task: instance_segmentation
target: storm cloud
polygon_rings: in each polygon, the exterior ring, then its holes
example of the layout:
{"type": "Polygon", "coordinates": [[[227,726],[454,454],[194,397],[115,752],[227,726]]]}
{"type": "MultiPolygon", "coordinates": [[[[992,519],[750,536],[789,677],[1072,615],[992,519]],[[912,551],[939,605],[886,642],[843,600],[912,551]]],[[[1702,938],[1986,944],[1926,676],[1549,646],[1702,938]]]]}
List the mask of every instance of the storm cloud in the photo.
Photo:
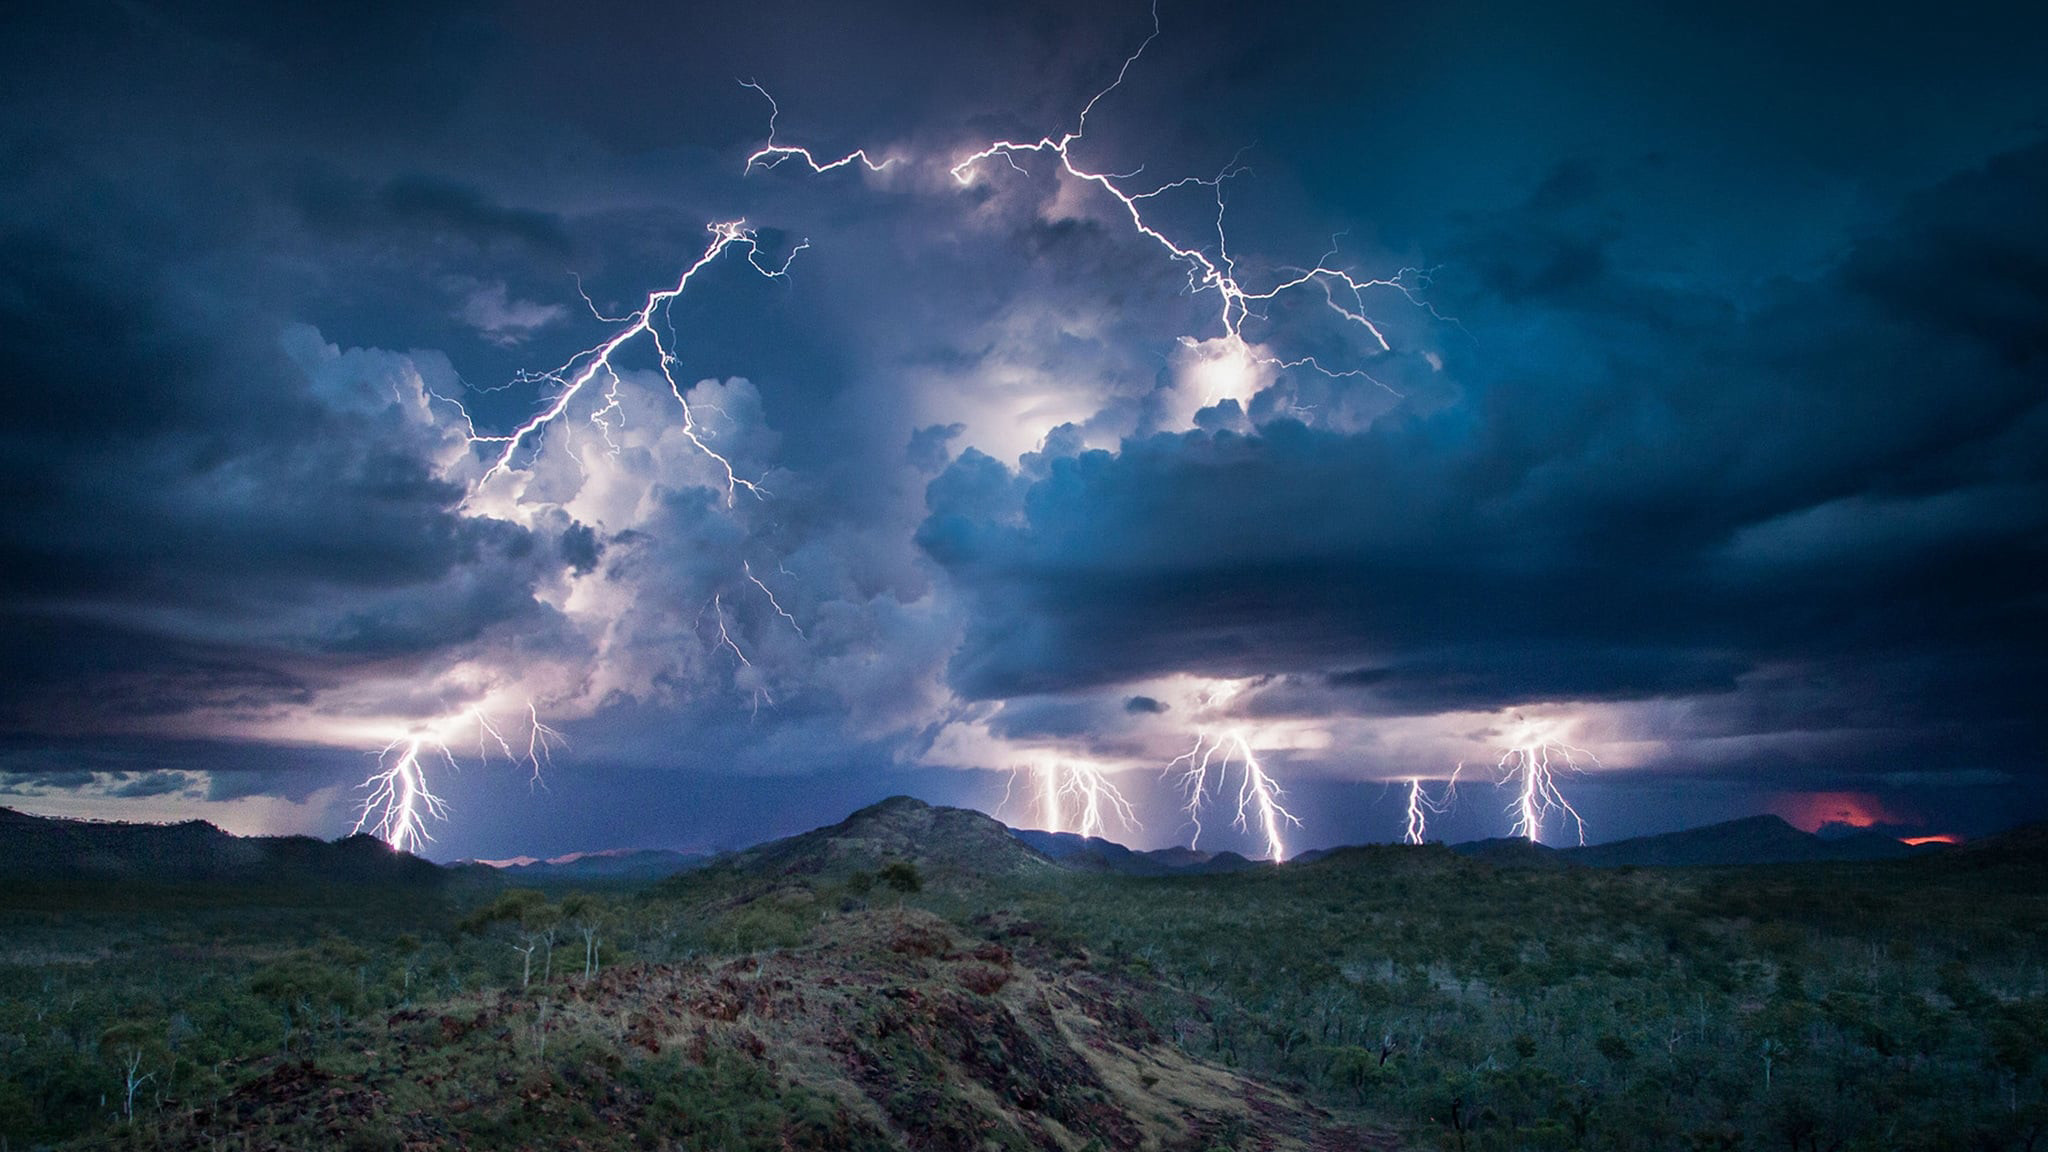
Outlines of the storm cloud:
{"type": "MultiPolygon", "coordinates": [[[[987,140],[1062,131],[1151,29],[1145,6],[1037,5],[987,13],[920,4],[502,11],[463,4],[326,10],[146,3],[8,15],[0,43],[0,383],[0,790],[53,811],[232,817],[238,828],[345,831],[369,753],[483,709],[517,724],[543,713],[566,736],[543,793],[488,769],[447,781],[461,814],[437,852],[497,856],[643,843],[734,843],[824,820],[887,789],[994,807],[1019,767],[1080,756],[1137,777],[1216,724],[1242,725],[1312,802],[1305,843],[1390,835],[1369,789],[1392,777],[1440,777],[1524,716],[1571,726],[1606,755],[1588,805],[1617,834],[1855,792],[1891,823],[1971,831],[2048,809],[2036,695],[2048,676],[2039,562],[2048,541],[2048,103],[2036,76],[2048,20],[1968,7],[1900,34],[1897,14],[1761,5],[1686,16],[1642,10],[1163,4],[1159,39],[1090,118],[1083,162],[1154,182],[1245,171],[1148,200],[1149,220],[1220,256],[1219,208],[1239,276],[1271,285],[1319,258],[1394,283],[1361,299],[1385,348],[1310,290],[1263,303],[1242,329],[1261,361],[1232,362],[1217,305],[1100,193],[1039,154],[954,179],[950,164],[987,140]],[[564,384],[553,374],[705,250],[708,223],[747,219],[760,263],[728,253],[660,318],[666,364],[647,342],[488,483],[489,444],[564,384]],[[742,79],[775,93],[777,140],[895,158],[886,171],[747,170],[770,108],[742,79]]],[[[463,754],[504,755],[466,728],[463,754]]]]}

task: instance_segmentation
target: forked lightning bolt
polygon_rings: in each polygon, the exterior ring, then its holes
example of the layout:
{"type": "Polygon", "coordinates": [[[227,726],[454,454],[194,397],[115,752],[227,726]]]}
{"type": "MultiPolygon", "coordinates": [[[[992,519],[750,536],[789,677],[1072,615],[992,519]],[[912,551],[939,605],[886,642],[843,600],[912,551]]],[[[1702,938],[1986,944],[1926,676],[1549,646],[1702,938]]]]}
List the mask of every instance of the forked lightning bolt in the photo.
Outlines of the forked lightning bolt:
{"type": "Polygon", "coordinates": [[[368,831],[397,851],[418,853],[431,838],[424,827],[427,818],[445,819],[446,804],[428,788],[421,758],[428,754],[437,755],[453,768],[455,760],[444,744],[421,737],[411,737],[392,742],[379,753],[378,768],[362,785],[368,792],[353,832],[368,831]]]}
{"type": "Polygon", "coordinates": [[[602,343],[578,352],[556,369],[521,375],[520,383],[546,383],[555,389],[552,399],[524,423],[503,434],[477,433],[472,423],[469,438],[473,444],[498,446],[496,456],[479,485],[512,467],[521,449],[566,415],[581,393],[599,380],[606,382],[602,402],[589,417],[609,438],[610,420],[618,411],[620,377],[613,358],[625,347],[644,335],[655,353],[659,368],[682,412],[684,437],[722,470],[728,504],[740,488],[758,496],[763,493],[755,483],[738,475],[731,461],[703,440],[684,390],[674,374],[676,356],[657,324],[700,272],[732,248],[744,249],[749,266],[770,279],[786,276],[791,262],[808,244],[798,243],[779,266],[763,264],[756,234],[740,220],[707,225],[712,237],[704,252],[682,272],[674,286],[650,292],[639,309],[615,321],[623,325],[602,343]]]}
{"type": "MultiPolygon", "coordinates": [[[[378,753],[377,769],[360,785],[365,794],[353,832],[368,832],[397,850],[418,853],[433,839],[427,830],[427,821],[446,819],[446,803],[431,790],[427,778],[427,760],[436,760],[453,770],[460,766],[447,741],[433,734],[415,734],[394,739],[378,753]]],[[[530,728],[525,759],[531,763],[533,784],[539,785],[542,766],[550,760],[553,749],[565,743],[560,734],[540,721],[536,709],[528,703],[530,728]]],[[[475,725],[479,761],[488,762],[492,744],[509,760],[520,759],[496,723],[482,710],[472,710],[453,719],[451,725],[466,722],[475,725]]]]}
{"type": "Polygon", "coordinates": [[[1517,794],[1506,810],[1515,817],[1509,835],[1524,837],[1533,842],[1541,842],[1545,819],[1553,814],[1560,814],[1575,828],[1578,844],[1585,845],[1585,825],[1581,816],[1559,789],[1556,776],[1561,772],[1582,773],[1581,759],[1598,767],[1599,759],[1585,749],[1551,739],[1534,739],[1509,748],[1496,763],[1502,787],[1513,782],[1517,794]]]}
{"type": "Polygon", "coordinates": [[[1020,174],[1027,171],[1017,161],[1022,154],[1051,154],[1070,176],[1100,188],[1118,204],[1137,233],[1157,245],[1172,260],[1185,266],[1190,294],[1213,291],[1218,294],[1221,332],[1232,354],[1250,361],[1283,369],[1305,367],[1332,378],[1349,376],[1372,379],[1363,369],[1331,370],[1311,355],[1297,357],[1251,356],[1241,328],[1248,319],[1262,316],[1257,307],[1297,288],[1320,287],[1328,308],[1352,326],[1366,333],[1382,352],[1392,347],[1377,324],[1366,313],[1365,294],[1377,288],[1400,292],[1409,302],[1429,308],[1417,293],[1429,283],[1425,269],[1403,269],[1389,278],[1362,278],[1328,263],[1336,255],[1334,248],[1310,267],[1298,269],[1259,290],[1240,282],[1224,226],[1226,182],[1244,171],[1235,159],[1213,178],[1186,177],[1143,191],[1132,191],[1126,183],[1138,173],[1118,174],[1084,168],[1074,157],[1074,146],[1084,139],[1089,117],[1099,103],[1121,86],[1133,66],[1162,31],[1156,1],[1152,9],[1153,31],[1124,62],[1115,79],[1086,102],[1072,130],[1032,141],[997,140],[960,160],[949,169],[959,185],[969,186],[983,162],[999,157],[1020,174]],[[1214,254],[1203,246],[1175,240],[1144,215],[1143,202],[1192,185],[1211,188],[1216,206],[1214,254]]]}
{"type": "Polygon", "coordinates": [[[750,173],[757,168],[773,169],[790,160],[800,161],[814,173],[820,174],[857,164],[872,172],[880,173],[897,161],[892,157],[878,162],[871,159],[864,150],[858,149],[834,160],[820,162],[808,148],[778,144],[775,137],[779,106],[771,94],[755,81],[741,81],[742,86],[758,92],[770,105],[768,142],[747,157],[744,172],[750,173]]]}
{"type": "MultiPolygon", "coordinates": [[[[1241,331],[1248,319],[1264,317],[1257,308],[1295,289],[1320,288],[1327,307],[1349,325],[1366,334],[1382,353],[1392,348],[1380,327],[1367,315],[1366,294],[1376,289],[1395,291],[1433,316],[1439,315],[1420,295],[1430,281],[1426,269],[1404,268],[1391,277],[1362,278],[1330,263],[1336,254],[1334,247],[1308,268],[1295,267],[1264,288],[1248,287],[1238,276],[1235,257],[1230,253],[1224,221],[1227,205],[1224,189],[1230,179],[1246,171],[1235,159],[1214,177],[1185,177],[1145,190],[1133,190],[1127,183],[1139,173],[1098,172],[1080,164],[1073,147],[1084,139],[1090,114],[1117,88],[1162,30],[1155,1],[1150,34],[1123,63],[1114,80],[1087,100],[1072,130],[1031,140],[995,140],[950,165],[950,175],[961,187],[971,186],[983,163],[1000,157],[1012,170],[1029,175],[1018,158],[1032,153],[1053,155],[1069,175],[1101,189],[1115,201],[1138,234],[1160,247],[1169,259],[1185,266],[1190,294],[1214,291],[1219,298],[1219,324],[1228,354],[1241,360],[1282,369],[1307,368],[1327,377],[1373,378],[1362,369],[1332,370],[1311,354],[1291,358],[1253,354],[1241,331]],[[1145,215],[1144,202],[1190,186],[1211,188],[1216,204],[1214,248],[1174,239],[1145,215]]],[[[746,170],[775,167],[793,158],[819,174],[858,163],[877,173],[896,161],[894,157],[877,163],[860,149],[833,160],[819,161],[809,149],[776,142],[774,124],[780,108],[759,84],[743,82],[767,98],[771,106],[769,141],[747,158],[746,170]]]]}
{"type": "Polygon", "coordinates": [[[1040,822],[1048,831],[1067,831],[1068,823],[1066,816],[1070,802],[1075,815],[1072,825],[1074,831],[1085,837],[1099,837],[1106,832],[1108,819],[1114,817],[1125,830],[1142,827],[1130,803],[1097,765],[1074,759],[1052,758],[1039,762],[1033,769],[1040,807],[1040,822]]]}
{"type": "MultiPolygon", "coordinates": [[[[730,506],[738,490],[765,496],[758,484],[739,475],[730,459],[706,443],[676,371],[674,335],[664,338],[660,322],[670,320],[670,308],[702,271],[730,250],[742,249],[750,266],[765,277],[782,278],[806,244],[797,244],[779,266],[764,263],[756,234],[739,220],[707,225],[711,238],[703,252],[685,268],[671,287],[650,291],[638,309],[622,317],[605,317],[592,305],[591,310],[600,320],[619,325],[607,339],[575,354],[556,369],[520,375],[519,383],[546,383],[554,393],[536,414],[506,433],[479,433],[465,409],[469,443],[493,446],[495,455],[477,487],[515,466],[521,450],[538,441],[550,427],[563,419],[584,393],[602,384],[589,418],[611,445],[612,420],[620,413],[621,375],[614,358],[626,347],[644,336],[681,411],[683,436],[718,467],[723,477],[726,503],[730,506]]],[[[355,830],[367,829],[396,848],[413,852],[432,838],[425,829],[429,819],[445,819],[446,805],[428,788],[424,760],[436,757],[453,768],[457,762],[444,741],[413,735],[388,744],[379,755],[379,768],[363,785],[368,791],[355,830]]],[[[541,771],[564,738],[540,719],[537,708],[529,702],[525,760],[532,766],[531,785],[541,786],[541,771]]],[[[466,716],[476,729],[479,759],[488,760],[492,744],[509,760],[521,759],[490,716],[477,709],[466,716]]],[[[711,608],[715,616],[719,644],[730,649],[745,668],[753,665],[728,629],[720,596],[714,596],[711,608]]],[[[802,629],[769,588],[743,563],[744,575],[801,637],[802,629]]],[[[766,687],[754,688],[755,709],[766,696],[766,687]]]]}
{"type": "Polygon", "coordinates": [[[1283,834],[1286,824],[1302,824],[1281,802],[1285,792],[1260,763],[1247,737],[1238,730],[1212,738],[1206,733],[1198,735],[1194,747],[1168,764],[1167,772],[1185,763],[1179,782],[1186,800],[1183,809],[1193,829],[1189,847],[1197,847],[1202,830],[1201,811],[1212,792],[1220,792],[1233,762],[1239,766],[1239,783],[1233,826],[1248,833],[1254,821],[1269,858],[1277,864],[1287,857],[1283,834]]]}
{"type": "Polygon", "coordinates": [[[1420,778],[1412,778],[1408,781],[1407,820],[1404,839],[1410,845],[1421,845],[1426,843],[1428,818],[1430,814],[1442,814],[1450,810],[1455,801],[1457,779],[1462,770],[1462,763],[1445,784],[1440,796],[1435,799],[1429,797],[1420,778]]]}

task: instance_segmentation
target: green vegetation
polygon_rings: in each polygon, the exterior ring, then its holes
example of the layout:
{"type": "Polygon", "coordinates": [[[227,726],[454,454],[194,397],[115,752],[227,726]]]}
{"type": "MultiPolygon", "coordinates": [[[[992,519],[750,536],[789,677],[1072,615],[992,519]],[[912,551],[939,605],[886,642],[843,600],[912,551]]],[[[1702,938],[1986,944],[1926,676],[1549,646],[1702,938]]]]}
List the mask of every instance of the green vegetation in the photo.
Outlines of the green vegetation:
{"type": "Polygon", "coordinates": [[[1082,939],[1105,965],[1154,978],[1145,1013],[1191,1052],[1310,1087],[1328,1105],[1350,1104],[1416,1125],[1418,1142],[1462,1149],[1619,1148],[2036,1148],[2048,1132],[2048,893],[2039,871],[1982,875],[1929,862],[1698,872],[1496,869],[1435,849],[1352,849],[1310,866],[1195,879],[1086,878],[1018,898],[1016,907],[1082,939]]]}
{"type": "Polygon", "coordinates": [[[1689,871],[1502,868],[1433,848],[1348,849],[1316,863],[1224,875],[1146,878],[1066,872],[1007,857],[980,871],[948,849],[948,827],[925,823],[922,847],[860,827],[633,891],[11,885],[0,897],[0,1136],[11,1150],[77,1141],[112,1147],[203,1147],[222,1132],[260,1132],[283,1147],[401,1147],[421,1141],[477,1147],[703,1148],[1078,1147],[1138,1147],[1250,1148],[1285,1116],[1232,1104],[1231,1069],[1363,1124],[1390,1125],[1407,1146],[1454,1149],[2012,1149],[2048,1148],[2048,867],[2032,849],[1890,863],[1689,871]]]}

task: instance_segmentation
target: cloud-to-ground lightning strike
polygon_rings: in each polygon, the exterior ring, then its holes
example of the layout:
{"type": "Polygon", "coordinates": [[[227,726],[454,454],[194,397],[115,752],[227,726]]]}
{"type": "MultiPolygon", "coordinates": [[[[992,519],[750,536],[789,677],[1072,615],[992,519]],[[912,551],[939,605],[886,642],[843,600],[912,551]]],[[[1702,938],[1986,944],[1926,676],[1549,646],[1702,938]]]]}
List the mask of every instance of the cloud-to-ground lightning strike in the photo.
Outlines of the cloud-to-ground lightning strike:
{"type": "Polygon", "coordinates": [[[445,819],[446,804],[428,788],[422,762],[423,755],[437,755],[453,767],[456,761],[445,745],[425,737],[412,737],[395,740],[379,753],[377,770],[361,786],[368,791],[353,832],[368,831],[397,851],[419,852],[432,838],[425,828],[427,818],[445,819]]]}
{"type": "Polygon", "coordinates": [[[1404,841],[1412,846],[1426,843],[1428,815],[1448,812],[1455,801],[1457,779],[1462,770],[1462,763],[1445,784],[1440,796],[1435,799],[1429,798],[1419,777],[1411,777],[1408,782],[1408,793],[1404,841]]]}
{"type": "MultiPolygon", "coordinates": [[[[460,765],[446,740],[428,731],[395,738],[377,753],[377,768],[360,786],[366,791],[352,832],[368,832],[399,851],[418,852],[434,838],[426,831],[428,820],[446,819],[447,804],[431,790],[427,778],[427,760],[437,760],[454,770],[460,765]]],[[[495,720],[478,708],[451,719],[451,725],[467,721],[475,726],[479,762],[488,762],[493,743],[508,760],[527,759],[532,769],[532,784],[539,786],[542,766],[550,761],[553,749],[565,743],[561,734],[540,721],[536,707],[528,703],[530,729],[525,756],[517,755],[495,720]]]]}
{"type": "Polygon", "coordinates": [[[1085,761],[1049,756],[1030,768],[1038,792],[1039,824],[1047,830],[1056,832],[1068,830],[1069,800],[1074,813],[1072,830],[1083,836],[1102,836],[1107,830],[1108,819],[1113,818],[1125,829],[1141,828],[1133,807],[1099,766],[1085,761]]]}
{"type": "MultiPolygon", "coordinates": [[[[764,263],[757,235],[741,220],[709,223],[710,242],[669,287],[650,291],[638,309],[622,317],[606,317],[583,295],[594,316],[620,326],[604,341],[578,352],[553,370],[521,374],[516,382],[548,384],[555,391],[537,413],[506,433],[482,433],[459,402],[470,444],[492,446],[494,457],[475,485],[480,490],[496,476],[513,468],[522,449],[541,440],[547,429],[565,417],[582,394],[602,380],[602,388],[589,418],[611,445],[612,419],[620,412],[621,375],[613,357],[643,335],[653,350],[659,370],[682,411],[682,435],[720,469],[726,502],[729,506],[740,489],[759,497],[767,494],[757,483],[739,475],[730,459],[705,441],[681,382],[677,378],[673,333],[665,339],[660,322],[669,320],[671,307],[705,268],[734,248],[744,250],[747,263],[764,277],[782,278],[807,243],[797,243],[779,265],[764,263]]],[[[379,755],[379,770],[364,783],[368,791],[355,830],[368,829],[395,848],[415,851],[431,838],[425,830],[427,819],[445,819],[446,806],[427,786],[422,758],[435,754],[453,768],[457,762],[445,743],[425,736],[408,736],[388,744],[379,755]]],[[[541,770],[564,738],[541,720],[536,706],[528,702],[529,737],[524,758],[532,766],[531,786],[541,786],[541,770]]],[[[488,760],[491,742],[510,760],[520,758],[487,714],[473,709],[467,717],[476,725],[479,759],[488,760]]],[[[714,595],[710,608],[715,615],[719,645],[731,649],[743,668],[753,665],[728,628],[720,596],[714,595]]],[[[801,637],[804,631],[767,586],[743,563],[744,575],[801,637]]],[[[764,686],[753,689],[756,711],[764,697],[773,703],[764,686]]],[[[788,157],[779,154],[763,159],[770,165],[788,157]]]]}
{"type": "Polygon", "coordinates": [[[1580,815],[1559,789],[1556,778],[1559,772],[1582,772],[1581,759],[1598,767],[1600,760],[1589,751],[1557,740],[1539,737],[1518,743],[1505,751],[1496,764],[1502,787],[1513,781],[1516,787],[1516,796],[1506,809],[1515,818],[1509,833],[1536,842],[1541,842],[1546,817],[1558,812],[1574,827],[1579,845],[1585,845],[1585,824],[1580,815]]]}
{"type": "Polygon", "coordinates": [[[1267,857],[1276,863],[1284,861],[1287,852],[1283,834],[1286,823],[1299,827],[1302,822],[1281,804],[1285,792],[1260,763],[1248,739],[1242,732],[1234,731],[1218,737],[1199,734],[1192,749],[1167,764],[1167,771],[1185,763],[1179,782],[1186,800],[1183,810],[1194,829],[1189,847],[1197,846],[1202,830],[1200,811],[1212,792],[1220,792],[1233,760],[1238,764],[1240,781],[1233,827],[1250,833],[1253,820],[1266,846],[1267,857]]]}
{"type": "Polygon", "coordinates": [[[793,259],[807,244],[796,244],[780,266],[763,264],[756,233],[738,220],[708,224],[712,239],[704,251],[680,275],[674,286],[650,292],[639,309],[618,320],[623,326],[603,342],[578,352],[556,369],[522,376],[520,382],[546,382],[557,389],[552,399],[526,421],[505,434],[483,434],[472,429],[468,437],[473,444],[498,446],[496,458],[479,481],[479,486],[512,467],[520,449],[565,415],[580,394],[600,377],[608,382],[603,404],[592,413],[591,420],[608,433],[608,416],[618,409],[616,390],[621,380],[612,358],[624,347],[644,334],[652,346],[661,372],[683,414],[682,432],[690,443],[718,465],[723,472],[728,504],[740,488],[761,496],[759,485],[738,475],[730,460],[700,438],[688,398],[674,374],[676,358],[656,323],[705,267],[733,248],[745,249],[748,264],[767,278],[785,277],[793,259]]]}

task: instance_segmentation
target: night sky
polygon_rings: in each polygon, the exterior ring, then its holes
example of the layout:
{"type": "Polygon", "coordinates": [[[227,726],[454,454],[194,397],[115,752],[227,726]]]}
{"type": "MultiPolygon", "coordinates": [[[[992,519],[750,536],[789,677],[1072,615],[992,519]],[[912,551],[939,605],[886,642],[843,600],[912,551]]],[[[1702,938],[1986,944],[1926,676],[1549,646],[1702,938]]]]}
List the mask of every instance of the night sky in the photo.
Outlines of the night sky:
{"type": "MultiPolygon", "coordinates": [[[[814,826],[896,791],[1048,824],[1037,787],[1048,764],[1099,770],[1143,823],[1107,834],[1149,848],[1190,837],[1168,762],[1204,739],[1242,736],[1286,792],[1288,849],[1399,837],[1408,779],[1463,781],[1433,837],[1504,836],[1513,820],[1492,768],[1510,746],[1558,740],[1598,757],[1559,781],[1595,842],[1762,812],[1918,834],[1980,835],[2048,812],[2048,11],[2036,6],[1649,5],[1160,3],[1158,36],[1093,112],[1071,158],[1134,192],[1218,174],[1235,277],[1258,292],[1317,265],[1398,283],[1350,297],[1318,279],[1257,305],[1232,343],[1220,307],[1110,196],[1035,153],[948,170],[990,141],[1064,133],[1154,27],[1142,3],[853,5],[194,5],[89,1],[10,8],[0,38],[0,804],[67,816],[210,819],[237,832],[348,833],[384,745],[430,737],[454,754],[424,765],[449,812],[427,826],[434,858],[741,844],[814,826]],[[545,373],[599,342],[707,250],[710,223],[744,219],[755,241],[711,261],[656,323],[692,425],[644,336],[500,474],[493,443],[561,391],[545,373]],[[746,167],[769,136],[769,100],[778,143],[892,160],[885,170],[746,167]],[[525,756],[536,715],[562,736],[537,782],[525,756]]],[[[1219,262],[1218,187],[1189,182],[1141,202],[1148,225],[1219,262]]],[[[1261,848],[1234,830],[1237,770],[1203,817],[1203,848],[1261,848]]]]}

